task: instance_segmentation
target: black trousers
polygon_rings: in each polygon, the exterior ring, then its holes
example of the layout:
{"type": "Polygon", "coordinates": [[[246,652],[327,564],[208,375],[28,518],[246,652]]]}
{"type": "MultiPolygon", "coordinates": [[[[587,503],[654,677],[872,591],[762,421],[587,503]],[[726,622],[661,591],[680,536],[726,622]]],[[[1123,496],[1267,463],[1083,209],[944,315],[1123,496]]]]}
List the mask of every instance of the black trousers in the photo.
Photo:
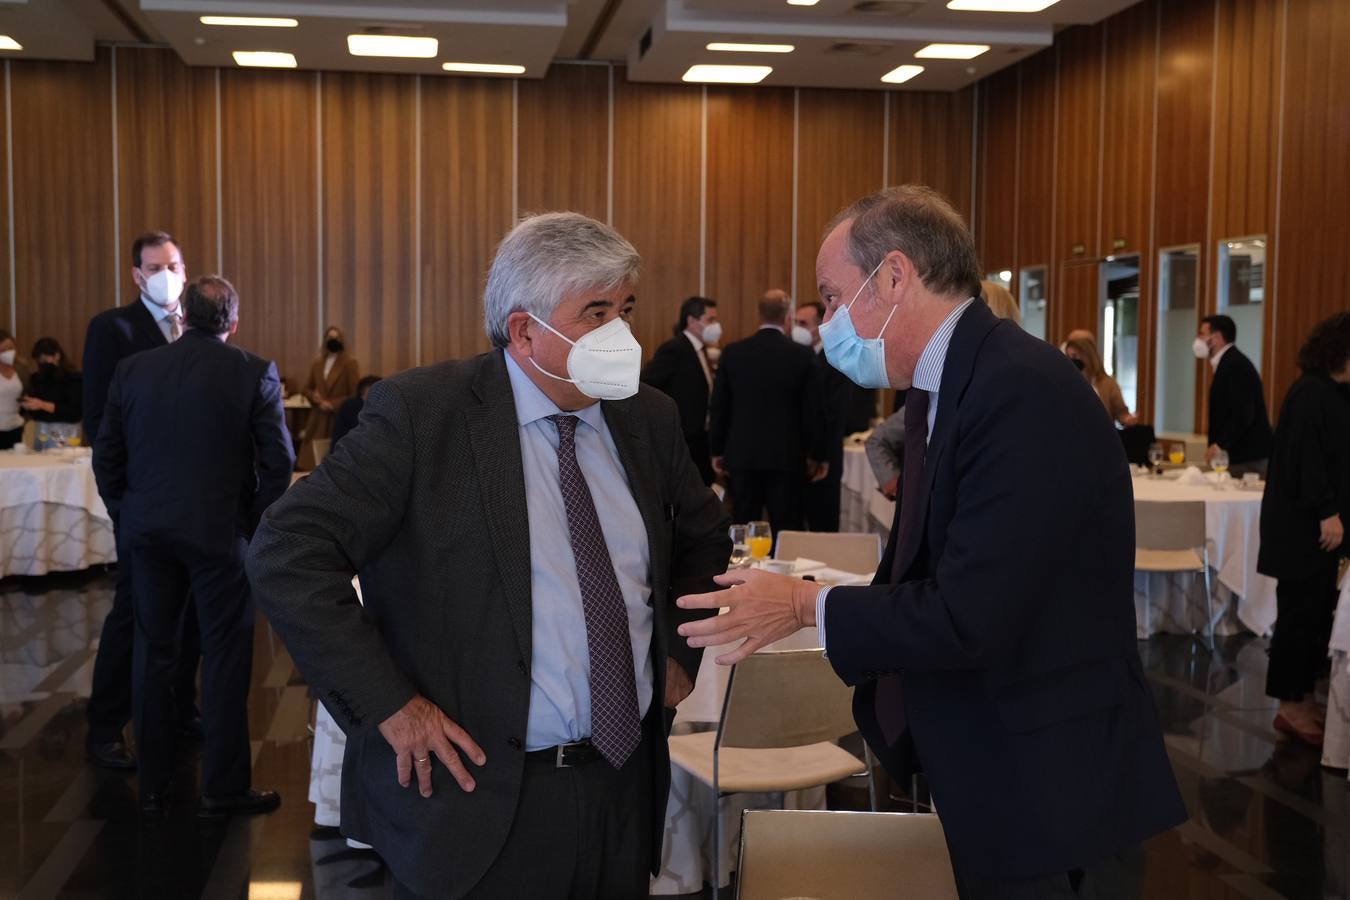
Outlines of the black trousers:
{"type": "Polygon", "coordinates": [[[202,714],[204,738],[201,793],[214,798],[246,791],[250,787],[250,751],[247,700],[252,663],[254,611],[243,565],[247,542],[239,537],[229,553],[216,557],[170,542],[131,542],[131,559],[135,582],[136,633],[133,670],[133,702],[141,791],[163,791],[174,769],[175,714],[172,683],[178,660],[178,636],[186,604],[195,604],[202,648],[202,714]]]}
{"type": "MultiPolygon", "coordinates": [[[[132,676],[135,621],[130,554],[118,540],[119,562],[113,604],[103,625],[92,678],[91,694],[86,711],[89,743],[110,743],[124,740],[124,730],[132,718],[132,676]]],[[[176,666],[173,674],[174,706],[179,722],[187,722],[197,717],[196,698],[196,678],[201,651],[195,608],[189,602],[184,612],[176,666]]]]}
{"type": "Polygon", "coordinates": [[[1144,865],[1143,847],[1135,846],[1121,851],[1093,867],[1049,875],[1017,878],[995,878],[974,873],[952,861],[959,895],[963,900],[1069,900],[1074,897],[1083,900],[1138,900],[1142,893],[1144,865]]]}
{"type": "Polygon", "coordinates": [[[22,439],[24,428],[21,426],[20,428],[7,431],[0,431],[0,450],[9,450],[18,444],[22,439]]]}
{"type": "MultiPolygon", "coordinates": [[[[631,900],[648,897],[653,835],[652,742],[655,738],[649,722],[644,724],[644,738],[622,769],[616,770],[602,760],[571,768],[558,769],[550,762],[527,758],[516,813],[506,845],[483,878],[466,896],[475,900],[503,900],[508,897],[535,900],[631,900]]],[[[399,900],[417,900],[422,896],[396,883],[393,896],[399,900]]]]}
{"type": "Polygon", "coordinates": [[[1311,693],[1327,662],[1327,653],[1337,601],[1336,579],[1337,569],[1335,558],[1327,554],[1328,564],[1319,571],[1309,572],[1306,578],[1288,579],[1282,578],[1277,581],[1277,618],[1270,644],[1266,692],[1272,698],[1288,701],[1298,701],[1311,693]]]}
{"type": "Polygon", "coordinates": [[[792,471],[751,470],[732,470],[730,474],[730,488],[733,495],[733,520],[737,523],[745,523],[761,519],[765,512],[775,535],[784,530],[802,530],[804,526],[804,497],[806,481],[803,469],[792,471]]]}
{"type": "Polygon", "coordinates": [[[809,482],[805,489],[805,516],[807,528],[814,532],[839,532],[841,505],[842,459],[830,461],[830,471],[826,478],[818,482],[809,482]]]}

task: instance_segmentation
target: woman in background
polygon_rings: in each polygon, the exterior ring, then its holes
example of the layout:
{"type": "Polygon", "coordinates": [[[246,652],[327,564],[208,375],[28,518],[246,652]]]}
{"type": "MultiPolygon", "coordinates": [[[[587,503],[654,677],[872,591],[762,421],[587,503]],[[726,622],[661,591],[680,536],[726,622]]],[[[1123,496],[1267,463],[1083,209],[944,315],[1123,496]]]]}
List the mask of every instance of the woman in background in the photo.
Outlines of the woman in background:
{"type": "Polygon", "coordinates": [[[21,405],[27,416],[39,422],[78,423],[82,420],[82,378],[69,361],[58,341],[50,337],[43,337],[36,342],[31,354],[38,367],[31,379],[21,405]]]}
{"type": "Polygon", "coordinates": [[[358,362],[348,354],[345,338],[342,331],[335,326],[330,326],[325,332],[321,354],[312,364],[304,392],[311,405],[303,436],[306,446],[302,451],[302,458],[312,460],[312,441],[331,439],[335,413],[344,401],[356,394],[360,376],[358,362]]]}
{"type": "Polygon", "coordinates": [[[990,309],[998,318],[1011,320],[1020,326],[1020,311],[1016,301],[1007,288],[996,282],[981,280],[982,295],[990,309]]]}
{"type": "Polygon", "coordinates": [[[1065,354],[1083,373],[1098,395],[1114,422],[1127,427],[1137,423],[1137,419],[1130,411],[1123,398],[1122,391],[1115,379],[1105,372],[1103,361],[1095,342],[1089,338],[1078,336],[1070,338],[1065,345],[1065,354]]]}
{"type": "Polygon", "coordinates": [[[1266,695],[1280,701],[1274,728],[1312,746],[1322,745],[1325,717],[1313,698],[1314,685],[1326,664],[1337,596],[1338,554],[1345,554],[1344,517],[1350,513],[1350,407],[1350,313],[1341,313],[1317,325],[1300,350],[1298,360],[1302,375],[1287,393],[1278,419],[1261,510],[1258,572],[1277,579],[1277,618],[1270,643],[1266,695]]]}
{"type": "Polygon", "coordinates": [[[20,369],[21,363],[17,356],[17,346],[13,335],[0,328],[0,450],[11,449],[22,440],[24,425],[20,405],[20,398],[25,392],[28,374],[20,369]]]}

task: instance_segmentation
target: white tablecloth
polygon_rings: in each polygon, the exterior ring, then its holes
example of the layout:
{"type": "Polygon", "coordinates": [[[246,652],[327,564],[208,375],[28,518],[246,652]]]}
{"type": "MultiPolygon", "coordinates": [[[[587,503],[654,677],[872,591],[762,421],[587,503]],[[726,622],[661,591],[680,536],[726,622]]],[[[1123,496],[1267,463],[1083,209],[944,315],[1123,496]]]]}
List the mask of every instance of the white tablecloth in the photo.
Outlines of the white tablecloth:
{"type": "Polygon", "coordinates": [[[1327,766],[1350,769],[1350,567],[1340,582],[1340,593],[1329,650],[1331,658],[1331,675],[1322,763],[1327,766]]]}
{"type": "Polygon", "coordinates": [[[43,575],[53,571],[73,571],[116,561],[115,542],[110,518],[97,490],[88,449],[22,454],[0,451],[0,575],[43,575]]]}
{"type": "Polygon", "coordinates": [[[845,447],[843,469],[841,481],[841,512],[840,531],[878,533],[884,537],[888,535],[895,513],[895,503],[880,493],[877,481],[862,445],[850,444],[845,447]]]}
{"type": "MultiPolygon", "coordinates": [[[[1231,479],[1225,491],[1213,486],[1187,486],[1172,478],[1135,477],[1133,484],[1136,500],[1174,502],[1203,501],[1206,508],[1206,536],[1210,543],[1210,562],[1214,572],[1216,603],[1234,608],[1236,622],[1216,630],[1222,634],[1237,623],[1260,636],[1271,632],[1276,616],[1275,580],[1259,574],[1256,569],[1259,546],[1259,522],[1262,491],[1241,488],[1231,479]]],[[[1144,638],[1161,631],[1177,631],[1185,633],[1204,625],[1205,614],[1202,581],[1192,589],[1190,576],[1170,577],[1152,576],[1136,573],[1136,603],[1139,637],[1144,638]]]]}

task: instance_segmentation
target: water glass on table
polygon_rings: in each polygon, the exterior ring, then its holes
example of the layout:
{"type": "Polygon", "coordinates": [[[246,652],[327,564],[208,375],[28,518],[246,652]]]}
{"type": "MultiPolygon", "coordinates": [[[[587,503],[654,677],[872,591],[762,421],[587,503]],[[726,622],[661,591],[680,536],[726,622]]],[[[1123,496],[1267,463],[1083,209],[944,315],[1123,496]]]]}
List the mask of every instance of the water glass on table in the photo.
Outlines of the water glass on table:
{"type": "Polygon", "coordinates": [[[1149,445],[1147,452],[1147,457],[1149,464],[1150,473],[1156,476],[1162,473],[1160,468],[1164,455],[1164,450],[1160,443],[1154,442],[1149,445]]]}
{"type": "Polygon", "coordinates": [[[748,526],[743,524],[732,524],[729,529],[729,536],[732,543],[732,548],[729,563],[729,569],[742,568],[749,565],[751,560],[749,543],[748,526]]]}

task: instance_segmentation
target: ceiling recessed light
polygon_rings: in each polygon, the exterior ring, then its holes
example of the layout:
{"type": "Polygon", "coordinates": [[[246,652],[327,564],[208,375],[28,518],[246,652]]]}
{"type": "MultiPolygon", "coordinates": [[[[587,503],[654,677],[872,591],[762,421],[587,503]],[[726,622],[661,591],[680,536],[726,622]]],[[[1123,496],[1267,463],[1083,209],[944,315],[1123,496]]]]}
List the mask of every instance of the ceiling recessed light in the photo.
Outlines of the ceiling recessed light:
{"type": "Polygon", "coordinates": [[[881,77],[881,81],[886,83],[897,84],[905,83],[920,74],[924,71],[924,67],[916,65],[901,65],[881,77]]]}
{"type": "Polygon", "coordinates": [[[820,0],[787,0],[788,5],[801,6],[815,6],[820,0]]]}
{"type": "Polygon", "coordinates": [[[7,35],[0,35],[0,50],[20,51],[24,48],[14,39],[7,35]]]}
{"type": "Polygon", "coordinates": [[[236,63],[241,66],[276,68],[297,68],[296,56],[287,52],[265,51],[234,51],[232,55],[236,63]]]}
{"type": "Polygon", "coordinates": [[[974,58],[988,51],[991,46],[980,44],[966,44],[932,43],[915,53],[915,58],[936,59],[950,59],[965,60],[974,58]]]}
{"type": "Polygon", "coordinates": [[[755,84],[760,82],[773,71],[772,67],[766,66],[731,65],[719,65],[701,64],[691,66],[682,77],[683,82],[702,83],[755,84]]]}
{"type": "Polygon", "coordinates": [[[199,19],[201,24],[211,26],[260,27],[280,27],[291,28],[298,27],[298,20],[292,18],[270,17],[220,16],[203,15],[199,19]]]}
{"type": "Polygon", "coordinates": [[[1060,0],[949,0],[946,7],[951,10],[966,11],[1030,13],[1043,11],[1060,0]]]}
{"type": "Polygon", "coordinates": [[[442,65],[443,70],[449,72],[491,74],[524,74],[527,68],[521,65],[503,64],[492,64],[457,62],[447,62],[442,65]]]}
{"type": "Polygon", "coordinates": [[[729,42],[714,42],[706,45],[706,49],[710,51],[730,52],[766,53],[784,54],[794,52],[795,45],[787,44],[737,43],[729,42]]]}
{"type": "Polygon", "coordinates": [[[438,39],[431,37],[397,36],[388,35],[352,34],[347,37],[350,55],[368,57],[418,58],[432,58],[438,54],[438,39]]]}

